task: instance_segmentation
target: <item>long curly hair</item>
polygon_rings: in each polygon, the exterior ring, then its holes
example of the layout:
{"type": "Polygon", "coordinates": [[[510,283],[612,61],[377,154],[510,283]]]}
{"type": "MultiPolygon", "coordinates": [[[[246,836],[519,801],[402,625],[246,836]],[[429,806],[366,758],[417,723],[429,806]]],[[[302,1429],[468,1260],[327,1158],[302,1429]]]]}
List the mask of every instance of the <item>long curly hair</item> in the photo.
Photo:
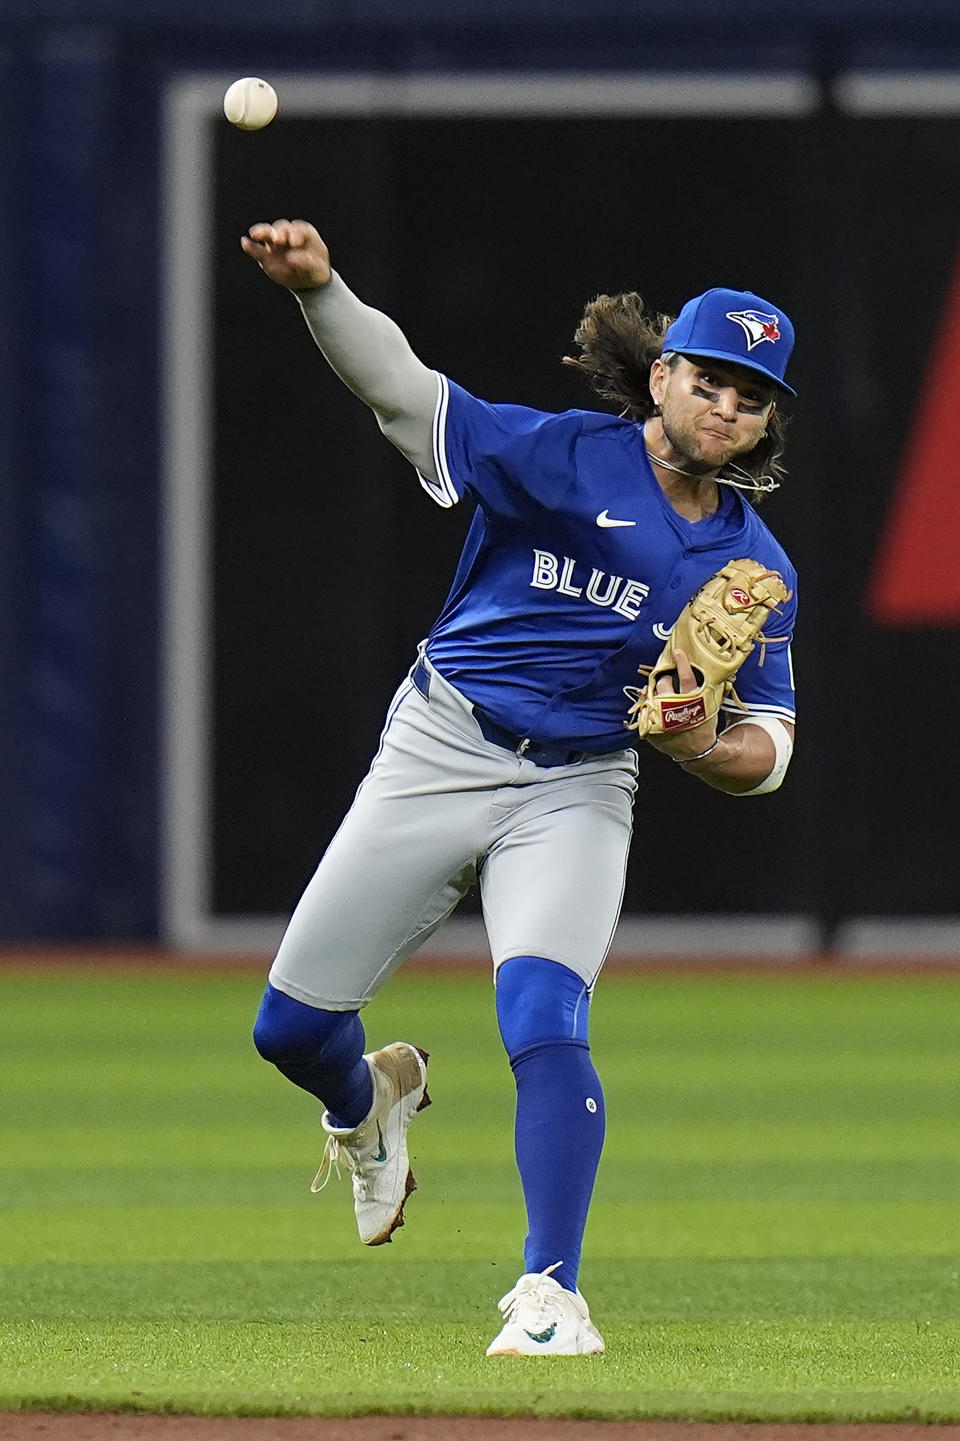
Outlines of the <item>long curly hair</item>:
{"type": "MultiPolygon", "coordinates": [[[[587,304],[574,337],[580,355],[562,357],[562,363],[580,371],[596,394],[631,421],[642,422],[657,413],[648,385],[653,362],[662,356],[664,337],[674,317],[648,310],[639,293],[627,292],[614,295],[601,294],[587,304]]],[[[767,432],[756,447],[719,475],[746,485],[754,505],[763,499],[766,490],[773,489],[786,472],[782,459],[785,449],[787,421],[778,404],[768,424],[767,432]]],[[[667,365],[676,364],[677,356],[667,356],[667,365]]]]}

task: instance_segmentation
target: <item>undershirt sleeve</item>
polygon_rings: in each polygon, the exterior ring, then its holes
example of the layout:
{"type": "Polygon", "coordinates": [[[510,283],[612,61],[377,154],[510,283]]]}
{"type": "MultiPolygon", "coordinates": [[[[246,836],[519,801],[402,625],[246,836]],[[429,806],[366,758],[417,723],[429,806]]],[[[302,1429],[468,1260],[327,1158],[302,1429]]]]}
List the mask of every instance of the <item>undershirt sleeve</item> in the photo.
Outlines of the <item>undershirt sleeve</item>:
{"type": "Polygon", "coordinates": [[[414,353],[399,326],[386,315],[362,302],[334,271],[331,281],[320,287],[294,292],[315,342],[334,372],[374,413],[382,432],[423,475],[435,480],[433,426],[440,383],[438,374],[424,365],[414,353]]]}

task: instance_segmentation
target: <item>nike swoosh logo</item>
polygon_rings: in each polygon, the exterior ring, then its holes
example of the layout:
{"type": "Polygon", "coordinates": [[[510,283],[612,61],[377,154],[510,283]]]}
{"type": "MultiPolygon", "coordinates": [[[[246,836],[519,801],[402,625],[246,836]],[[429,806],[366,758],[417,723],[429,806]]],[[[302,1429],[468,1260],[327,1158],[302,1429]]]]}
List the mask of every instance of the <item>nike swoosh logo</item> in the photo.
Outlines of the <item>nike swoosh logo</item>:
{"type": "Polygon", "coordinates": [[[525,1334],[533,1341],[540,1344],[545,1344],[551,1340],[555,1334],[557,1327],[556,1323],[551,1323],[546,1330],[540,1333],[535,1333],[525,1330],[525,1334]]]}
{"type": "Polygon", "coordinates": [[[377,1127],[379,1142],[379,1150],[377,1155],[373,1157],[374,1162],[384,1163],[387,1159],[387,1153],[381,1129],[379,1123],[377,1127]]]}
{"type": "Polygon", "coordinates": [[[635,520],[611,518],[606,509],[596,517],[596,524],[602,528],[635,526],[637,523],[635,520]]]}

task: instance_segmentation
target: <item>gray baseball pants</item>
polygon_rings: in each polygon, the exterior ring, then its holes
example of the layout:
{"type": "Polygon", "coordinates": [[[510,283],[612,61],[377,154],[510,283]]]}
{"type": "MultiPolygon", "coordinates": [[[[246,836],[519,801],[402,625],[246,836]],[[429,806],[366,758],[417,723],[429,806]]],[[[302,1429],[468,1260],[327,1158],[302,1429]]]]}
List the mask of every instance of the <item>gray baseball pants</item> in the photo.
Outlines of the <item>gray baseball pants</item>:
{"type": "Polygon", "coordinates": [[[295,999],[326,1010],[355,1010],[365,1005],[387,979],[441,924],[478,879],[484,922],[495,967],[519,954],[543,957],[570,968],[592,987],[610,946],[622,901],[637,771],[637,755],[629,749],[547,769],[487,741],[481,733],[469,702],[428,663],[429,701],[406,679],[393,698],[375,760],[291,918],[269,976],[271,985],[295,999]]]}

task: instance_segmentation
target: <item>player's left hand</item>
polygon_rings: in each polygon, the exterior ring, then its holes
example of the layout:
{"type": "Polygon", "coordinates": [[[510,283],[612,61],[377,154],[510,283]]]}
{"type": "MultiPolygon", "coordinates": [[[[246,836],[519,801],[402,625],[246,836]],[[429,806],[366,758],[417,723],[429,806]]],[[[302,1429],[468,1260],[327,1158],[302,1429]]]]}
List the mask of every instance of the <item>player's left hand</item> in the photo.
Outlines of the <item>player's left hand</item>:
{"type": "MultiPolygon", "coordinates": [[[[695,757],[713,745],[717,735],[717,717],[714,716],[700,725],[687,730],[670,734],[649,734],[644,738],[655,749],[679,762],[683,756],[695,757]]],[[[673,648],[672,655],[675,667],[676,685],[672,684],[670,675],[662,676],[656,687],[657,694],[681,694],[697,690],[699,683],[686,653],[681,649],[673,648]]]]}

